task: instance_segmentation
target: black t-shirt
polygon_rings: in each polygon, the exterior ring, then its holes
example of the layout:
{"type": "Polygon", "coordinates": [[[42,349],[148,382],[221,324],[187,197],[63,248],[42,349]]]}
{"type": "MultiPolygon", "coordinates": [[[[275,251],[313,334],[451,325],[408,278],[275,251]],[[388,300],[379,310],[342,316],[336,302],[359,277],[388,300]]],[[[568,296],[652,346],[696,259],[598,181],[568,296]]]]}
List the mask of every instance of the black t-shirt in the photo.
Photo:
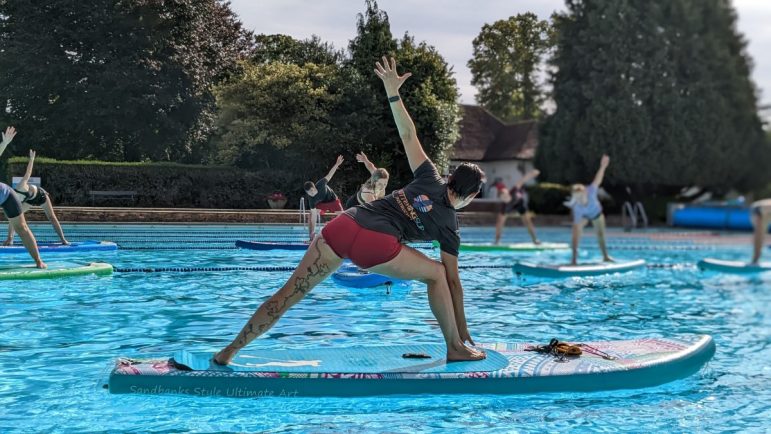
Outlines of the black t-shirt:
{"type": "Polygon", "coordinates": [[[318,203],[324,203],[333,201],[337,199],[337,197],[333,190],[327,185],[327,179],[322,177],[315,185],[317,190],[317,194],[311,198],[309,195],[309,204],[310,208],[315,208],[318,203]]]}
{"type": "Polygon", "coordinates": [[[384,198],[351,208],[346,211],[359,225],[367,229],[396,236],[401,242],[416,241],[438,241],[443,252],[457,256],[460,243],[456,211],[450,204],[445,183],[440,176],[436,168],[430,160],[426,160],[414,171],[414,180],[401,190],[397,190],[384,198]]]}

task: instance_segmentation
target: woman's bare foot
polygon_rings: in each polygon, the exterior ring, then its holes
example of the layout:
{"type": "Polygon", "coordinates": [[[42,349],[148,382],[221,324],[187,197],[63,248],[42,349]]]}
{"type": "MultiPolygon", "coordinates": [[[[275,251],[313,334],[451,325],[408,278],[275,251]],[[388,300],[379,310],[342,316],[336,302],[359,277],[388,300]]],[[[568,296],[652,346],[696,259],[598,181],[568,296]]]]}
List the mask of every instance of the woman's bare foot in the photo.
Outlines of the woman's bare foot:
{"type": "Polygon", "coordinates": [[[603,261],[606,262],[615,262],[614,258],[610,257],[611,256],[608,256],[604,257],[603,261]]]}
{"type": "Polygon", "coordinates": [[[460,361],[468,361],[481,360],[486,358],[486,353],[482,351],[471,348],[461,344],[460,346],[452,347],[448,347],[447,356],[447,362],[460,361]]]}
{"type": "Polygon", "coordinates": [[[43,262],[41,261],[36,264],[37,268],[44,269],[48,268],[47,267],[47,265],[43,262]]]}

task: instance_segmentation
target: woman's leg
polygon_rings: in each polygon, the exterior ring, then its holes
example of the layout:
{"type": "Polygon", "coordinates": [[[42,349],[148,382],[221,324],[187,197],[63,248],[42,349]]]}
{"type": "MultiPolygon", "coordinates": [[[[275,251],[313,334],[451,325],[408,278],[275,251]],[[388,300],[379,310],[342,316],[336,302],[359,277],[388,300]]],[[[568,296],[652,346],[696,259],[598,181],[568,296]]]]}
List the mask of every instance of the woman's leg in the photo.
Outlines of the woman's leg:
{"type": "Polygon", "coordinates": [[[35,262],[38,268],[45,268],[47,267],[40,257],[35,237],[30,230],[22,213],[16,217],[9,217],[9,221],[14,229],[19,235],[26,249],[35,262]]]}
{"type": "Polygon", "coordinates": [[[578,249],[583,230],[583,228],[586,224],[586,220],[582,219],[579,223],[573,223],[572,227],[572,231],[571,244],[572,254],[571,265],[577,265],[578,249]]]}
{"type": "Polygon", "coordinates": [[[603,256],[603,261],[608,262],[613,262],[613,259],[609,255],[607,249],[605,233],[606,233],[606,223],[605,218],[603,213],[598,218],[593,221],[593,225],[596,231],[598,243],[603,256]]]}
{"type": "Polygon", "coordinates": [[[751,263],[756,264],[759,262],[764,244],[765,237],[768,230],[768,227],[771,222],[771,211],[767,211],[761,210],[761,213],[752,213],[752,222],[754,227],[753,240],[753,254],[751,263]]]}
{"type": "Polygon", "coordinates": [[[521,213],[521,218],[534,244],[541,244],[537,237],[532,219],[532,215],[528,212],[521,213]]]}
{"type": "Polygon", "coordinates": [[[451,293],[448,285],[444,267],[441,262],[434,261],[412,248],[403,246],[398,255],[393,259],[385,263],[369,268],[368,271],[396,278],[410,280],[419,280],[427,284],[429,304],[432,312],[438,321],[447,345],[447,361],[478,360],[485,357],[484,353],[465,346],[460,337],[456,322],[451,293]]]}
{"type": "Polygon", "coordinates": [[[304,298],[317,284],[321,282],[339,267],[343,260],[335,254],[325,241],[322,236],[318,236],[312,243],[290,278],[279,290],[258,308],[232,343],[218,353],[215,357],[215,362],[222,364],[228,364],[240,349],[244,347],[271,328],[289,308],[304,298]]]}
{"type": "Polygon", "coordinates": [[[495,239],[495,245],[499,244],[503,229],[504,226],[507,218],[507,215],[503,213],[499,213],[497,216],[496,224],[495,239]]]}

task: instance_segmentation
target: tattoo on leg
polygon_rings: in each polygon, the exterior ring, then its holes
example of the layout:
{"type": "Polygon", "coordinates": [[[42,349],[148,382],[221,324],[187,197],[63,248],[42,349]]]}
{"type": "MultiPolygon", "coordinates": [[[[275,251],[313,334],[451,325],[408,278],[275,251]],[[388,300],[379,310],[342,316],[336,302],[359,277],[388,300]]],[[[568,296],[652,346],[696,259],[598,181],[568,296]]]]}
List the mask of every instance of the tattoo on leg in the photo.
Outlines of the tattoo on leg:
{"type": "Polygon", "coordinates": [[[269,320],[264,323],[257,324],[251,320],[249,321],[240,334],[237,340],[239,346],[243,347],[252,339],[262,334],[278,321],[283,313],[288,309],[287,305],[292,298],[301,294],[302,298],[311,290],[314,285],[322,280],[330,273],[330,268],[328,264],[323,261],[320,249],[318,244],[324,240],[320,240],[314,246],[316,256],[312,263],[307,268],[307,272],[304,277],[299,276],[295,278],[293,290],[281,300],[268,300],[264,305],[269,320]]]}

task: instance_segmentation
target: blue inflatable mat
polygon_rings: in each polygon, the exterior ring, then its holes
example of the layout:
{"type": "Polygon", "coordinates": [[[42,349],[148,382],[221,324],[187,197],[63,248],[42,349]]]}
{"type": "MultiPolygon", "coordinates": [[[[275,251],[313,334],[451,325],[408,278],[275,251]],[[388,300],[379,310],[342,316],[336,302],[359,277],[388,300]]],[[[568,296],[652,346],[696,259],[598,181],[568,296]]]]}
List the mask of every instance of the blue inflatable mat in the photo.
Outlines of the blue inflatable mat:
{"type": "Polygon", "coordinates": [[[309,243],[301,242],[261,242],[255,241],[237,240],[235,243],[236,247],[253,250],[307,250],[309,246],[309,243]]]}
{"type": "Polygon", "coordinates": [[[172,357],[143,359],[121,358],[117,360],[108,380],[108,388],[111,393],[185,394],[200,396],[251,397],[368,396],[395,394],[409,395],[428,394],[509,394],[559,392],[582,392],[649,387],[680,379],[696,373],[715,353],[715,344],[710,336],[687,336],[678,338],[647,338],[630,340],[588,342],[582,347],[583,355],[562,359],[528,350],[534,344],[512,343],[486,344],[487,360],[447,363],[444,345],[411,345],[338,348],[312,348],[297,350],[262,350],[247,347],[235,358],[232,365],[221,366],[211,363],[213,353],[181,352],[172,357]],[[403,358],[406,353],[425,354],[429,358],[403,358]]]}
{"type": "Polygon", "coordinates": [[[354,288],[370,288],[385,285],[400,285],[407,284],[409,281],[389,277],[384,275],[369,272],[361,269],[355,266],[349,266],[345,267],[341,267],[337,272],[333,273],[332,278],[335,282],[343,286],[354,288]]]}
{"type": "Polygon", "coordinates": [[[703,270],[714,271],[733,274],[751,274],[771,271],[771,262],[761,262],[758,264],[750,264],[745,262],[735,261],[729,261],[710,258],[706,258],[698,262],[698,267],[703,270]]]}
{"type": "Polygon", "coordinates": [[[627,272],[641,268],[645,266],[645,260],[636,260],[624,262],[607,262],[572,265],[538,264],[525,261],[520,261],[513,266],[513,270],[516,275],[523,275],[539,277],[557,278],[568,277],[584,277],[627,272]]]}
{"type": "MultiPolygon", "coordinates": [[[[72,253],[88,251],[113,251],[118,249],[117,244],[107,241],[83,241],[73,242],[69,245],[64,245],[60,243],[38,243],[38,248],[41,253],[72,253]]],[[[0,246],[0,254],[23,253],[28,253],[23,245],[15,245],[13,246],[0,246]]]]}

